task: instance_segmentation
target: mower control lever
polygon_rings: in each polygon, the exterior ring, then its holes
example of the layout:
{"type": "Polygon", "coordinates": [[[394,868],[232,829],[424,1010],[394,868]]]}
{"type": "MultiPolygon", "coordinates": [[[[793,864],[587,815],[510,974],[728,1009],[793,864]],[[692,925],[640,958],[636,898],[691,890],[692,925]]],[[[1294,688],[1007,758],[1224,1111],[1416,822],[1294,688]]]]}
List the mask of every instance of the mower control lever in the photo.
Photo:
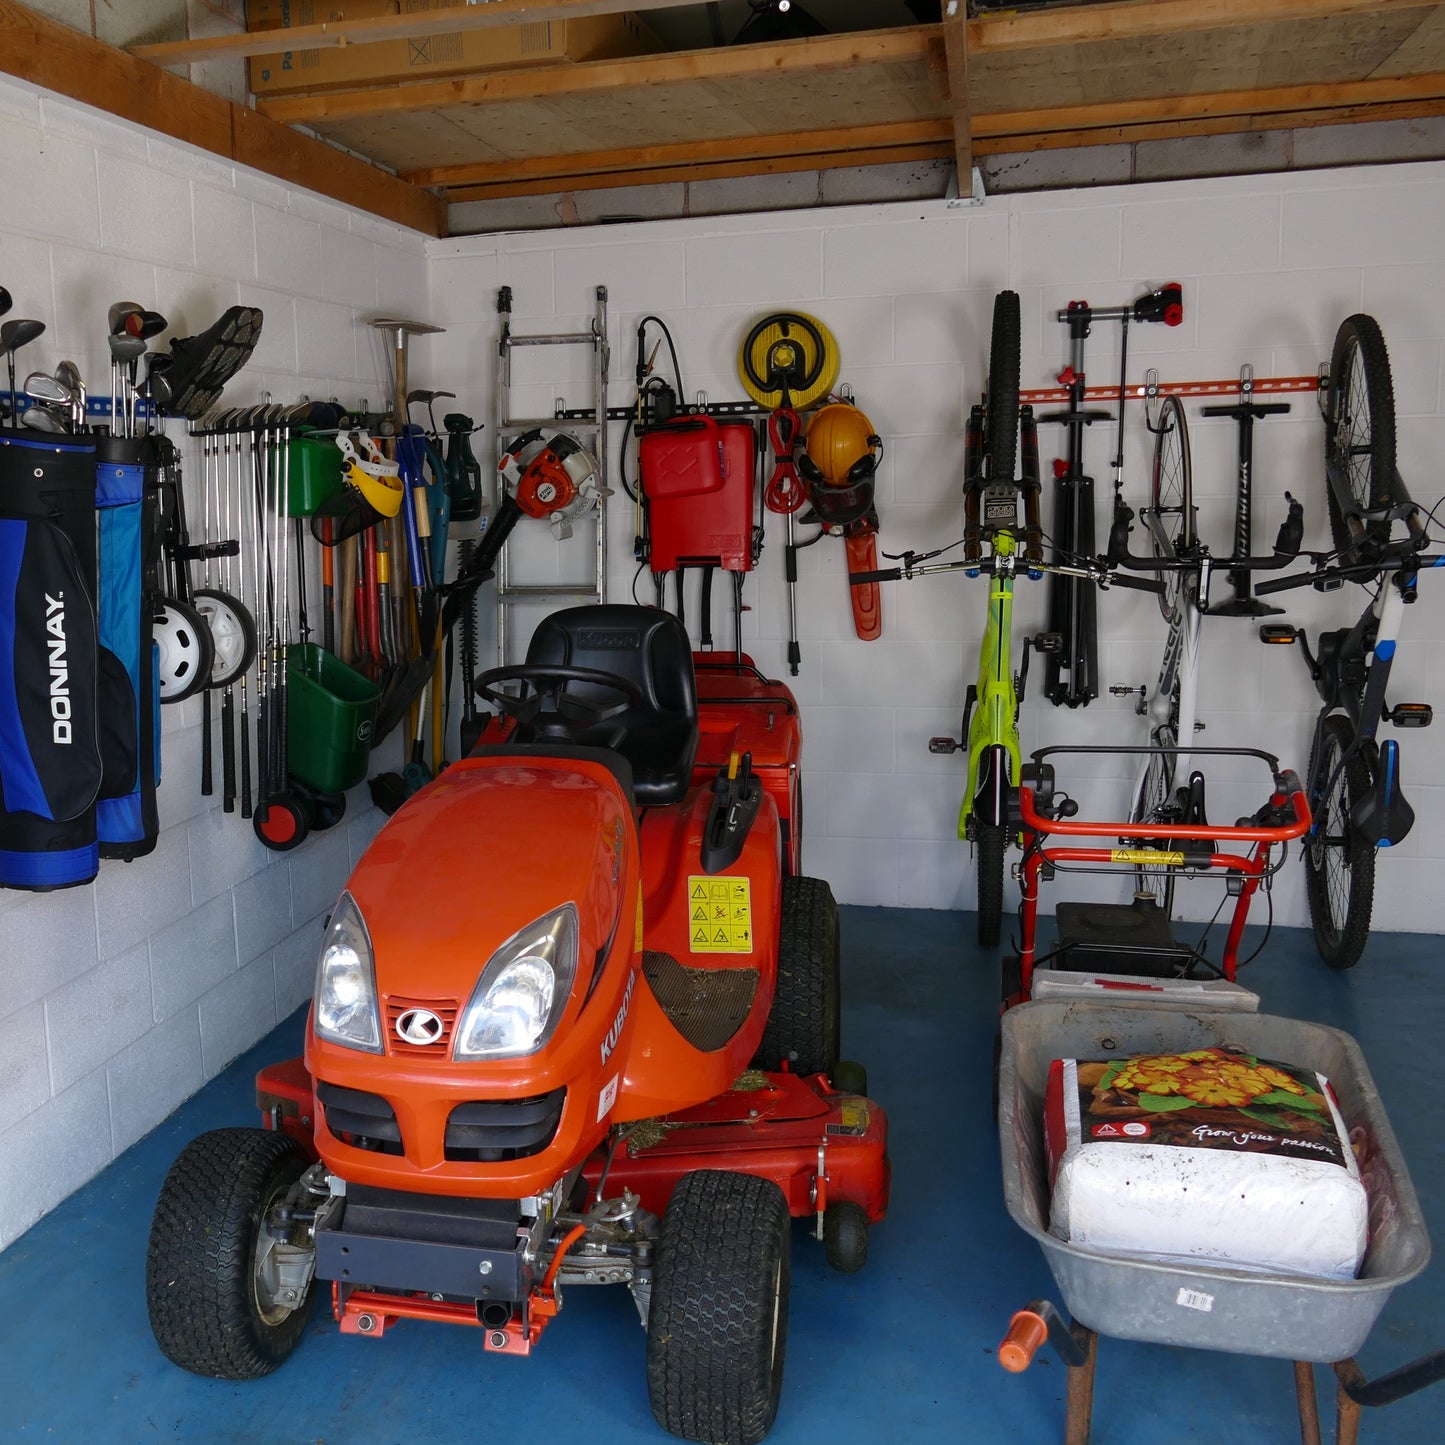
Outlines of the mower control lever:
{"type": "Polygon", "coordinates": [[[763,787],[752,771],[751,753],[742,753],[741,758],[734,753],[725,768],[720,769],[712,784],[714,796],[704,829],[701,848],[701,865],[705,874],[716,874],[737,861],[757,816],[763,787]]]}

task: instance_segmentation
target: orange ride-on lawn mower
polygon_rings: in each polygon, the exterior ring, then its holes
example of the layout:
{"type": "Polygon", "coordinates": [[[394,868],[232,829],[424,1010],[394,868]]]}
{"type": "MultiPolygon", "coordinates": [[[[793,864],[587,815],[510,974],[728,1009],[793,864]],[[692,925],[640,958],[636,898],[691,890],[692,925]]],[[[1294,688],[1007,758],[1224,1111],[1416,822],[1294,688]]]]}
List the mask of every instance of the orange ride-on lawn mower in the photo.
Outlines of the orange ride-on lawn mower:
{"type": "Polygon", "coordinates": [[[693,1440],[743,1445],[763,1439],[776,1413],[784,1364],[791,1216],[812,1221],[833,1266],[849,1272],[865,1263],[868,1225],[884,1216],[889,1184],[885,1120],[856,1064],[839,1064],[838,916],[827,884],[796,874],[798,721],[788,688],[761,678],[744,655],[700,658],[703,699],[682,623],[661,610],[607,604],[569,609],[542,622],[523,665],[484,673],[477,690],[499,710],[474,750],[414,796],[383,828],[352,874],[325,931],[303,1058],[263,1070],[257,1081],[264,1129],[222,1129],[197,1138],[170,1169],[155,1211],[146,1270],[150,1324],[165,1355],[194,1373],[239,1380],[271,1372],[296,1346],[320,1281],[344,1332],[379,1336],[403,1318],[476,1325],[487,1351],[528,1354],[574,1284],[626,1283],[647,1329],[647,1379],[654,1415],[668,1431],[693,1440]]]}

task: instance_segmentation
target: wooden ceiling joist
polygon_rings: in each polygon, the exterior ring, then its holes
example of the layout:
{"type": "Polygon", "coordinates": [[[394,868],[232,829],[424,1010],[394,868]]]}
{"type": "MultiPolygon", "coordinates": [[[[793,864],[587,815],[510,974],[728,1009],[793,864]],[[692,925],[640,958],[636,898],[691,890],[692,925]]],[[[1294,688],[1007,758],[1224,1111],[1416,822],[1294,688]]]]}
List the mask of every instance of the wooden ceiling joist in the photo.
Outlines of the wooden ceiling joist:
{"type": "Polygon", "coordinates": [[[8,0],[0,0],[0,70],[141,126],[428,235],[444,234],[445,206],[437,197],[316,139],[302,135],[141,60],[8,0]]]}
{"type": "Polygon", "coordinates": [[[964,0],[944,0],[942,25],[946,66],[946,75],[954,143],[955,162],[961,190],[967,191],[973,163],[973,152],[968,71],[969,33],[964,0]]]}
{"type": "Polygon", "coordinates": [[[257,111],[280,123],[300,124],[441,109],[462,105],[483,105],[695,82],[719,81],[754,76],[788,77],[867,66],[925,60],[937,40],[937,27],[906,28],[760,45],[538,67],[517,67],[474,76],[257,98],[257,111]]]}
{"type": "Polygon", "coordinates": [[[418,11],[267,29],[200,39],[134,45],[129,52],[156,65],[169,66],[213,59],[238,58],[274,53],[279,49],[297,52],[395,40],[612,14],[677,8],[698,0],[548,0],[489,0],[485,3],[428,12],[418,11]]]}

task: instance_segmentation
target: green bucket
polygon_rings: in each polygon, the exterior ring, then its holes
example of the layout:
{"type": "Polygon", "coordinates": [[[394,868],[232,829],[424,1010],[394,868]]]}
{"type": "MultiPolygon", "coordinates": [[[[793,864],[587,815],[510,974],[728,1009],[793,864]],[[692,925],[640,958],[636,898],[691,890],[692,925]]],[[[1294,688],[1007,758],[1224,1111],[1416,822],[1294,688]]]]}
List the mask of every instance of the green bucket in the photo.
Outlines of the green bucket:
{"type": "Polygon", "coordinates": [[[315,643],[290,645],[287,649],[287,725],[288,773],[322,793],[340,793],[362,781],[366,776],[380,690],[376,685],[315,643]]]}
{"type": "Polygon", "coordinates": [[[289,439],[288,507],[290,516],[311,516],[342,487],[342,454],[332,438],[314,438],[302,434],[289,439]]]}

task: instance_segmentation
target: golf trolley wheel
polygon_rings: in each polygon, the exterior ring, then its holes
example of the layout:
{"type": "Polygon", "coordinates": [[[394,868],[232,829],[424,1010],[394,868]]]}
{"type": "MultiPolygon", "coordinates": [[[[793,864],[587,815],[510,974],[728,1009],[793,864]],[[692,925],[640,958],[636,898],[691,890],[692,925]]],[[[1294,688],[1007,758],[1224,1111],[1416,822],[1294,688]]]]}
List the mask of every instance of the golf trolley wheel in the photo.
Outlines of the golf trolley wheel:
{"type": "Polygon", "coordinates": [[[758,1445],[776,1418],[784,1367],[790,1276],[790,1217],[783,1193],[773,1181],[732,1172],[696,1171],[685,1175],[671,1195],[659,1244],[648,1320],[647,1377],[653,1414],[663,1428],[684,1439],[728,1445],[758,1445]]]}
{"type": "Polygon", "coordinates": [[[785,1064],[794,1074],[832,1073],[838,1062],[840,1043],[839,933],[836,902],[826,881],[796,875],[783,878],[777,981],[775,996],[753,1065],[763,1069],[776,1069],[785,1064]]]}
{"type": "Polygon", "coordinates": [[[304,813],[308,824],[308,831],[317,832],[326,830],[337,825],[345,817],[347,806],[345,793],[325,793],[312,788],[292,777],[290,781],[291,795],[297,802],[304,813]]]}
{"type": "Polygon", "coordinates": [[[214,662],[214,645],[206,621],[193,606],[174,598],[165,598],[154,619],[153,636],[158,652],[157,672],[162,704],[180,702],[205,688],[211,679],[214,662]]]}
{"type": "Polygon", "coordinates": [[[209,683],[212,688],[222,688],[235,682],[250,668],[255,656],[257,640],[254,621],[248,609],[233,596],[223,591],[212,589],[195,589],[192,594],[193,605],[207,626],[213,641],[213,660],[209,683]]]}
{"type": "Polygon", "coordinates": [[[868,1217],[863,1207],[851,1200],[828,1204],[824,1212],[824,1242],[827,1261],[830,1267],[841,1273],[856,1273],[866,1266],[868,1255],[868,1217]]]}
{"type": "Polygon", "coordinates": [[[276,1369],[295,1348],[305,1328],[313,1290],[309,1287],[298,1299],[291,1296],[276,1269],[275,1240],[264,1227],[268,1216],[288,1195],[308,1164],[301,1145],[282,1133],[234,1127],[203,1134],[186,1147],[165,1177],[153,1217],[146,1260],[146,1297],[151,1329],[161,1350],[174,1364],[200,1375],[229,1380],[257,1379],[276,1369]]]}
{"type": "Polygon", "coordinates": [[[301,799],[289,793],[277,793],[257,805],[252,821],[255,835],[270,850],[280,852],[288,851],[300,845],[312,829],[311,811],[301,799]]]}
{"type": "Polygon", "coordinates": [[[1340,764],[1352,740],[1352,729],[1344,714],[1326,715],[1310,757],[1308,777],[1320,779],[1328,791],[1310,803],[1316,824],[1303,840],[1307,904],[1320,957],[1332,968],[1344,971],[1358,963],[1368,940],[1374,892],[1375,848],[1359,836],[1350,823],[1351,808],[1371,788],[1370,768],[1357,751],[1341,769],[1340,764]]]}

